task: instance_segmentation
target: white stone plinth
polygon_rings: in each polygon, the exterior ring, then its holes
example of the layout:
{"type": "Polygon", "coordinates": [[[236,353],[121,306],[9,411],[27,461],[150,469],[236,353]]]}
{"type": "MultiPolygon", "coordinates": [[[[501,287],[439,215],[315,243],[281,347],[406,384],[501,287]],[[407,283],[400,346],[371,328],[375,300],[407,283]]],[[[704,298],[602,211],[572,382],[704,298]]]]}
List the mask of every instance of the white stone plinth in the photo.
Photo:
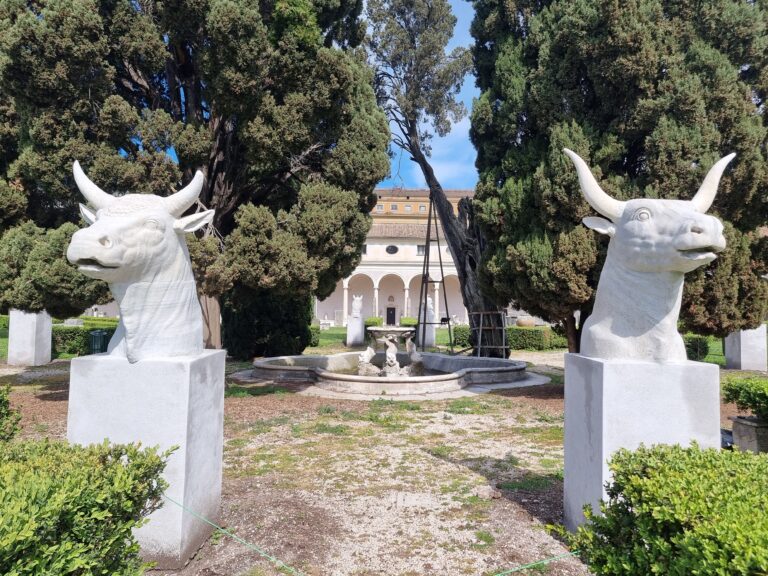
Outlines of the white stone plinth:
{"type": "Polygon", "coordinates": [[[613,453],[620,448],[635,449],[641,444],[678,444],[686,446],[695,440],[703,447],[720,447],[719,370],[717,365],[695,362],[673,363],[666,364],[626,360],[605,360],[585,357],[577,354],[565,354],[565,432],[564,519],[566,528],[573,530],[584,521],[582,507],[588,503],[594,511],[599,511],[599,501],[605,497],[604,485],[610,478],[607,463],[613,453]]]}
{"type": "Polygon", "coordinates": [[[37,366],[46,364],[51,362],[52,346],[52,321],[50,316],[47,312],[29,313],[11,309],[9,316],[9,335],[7,364],[21,366],[37,366]]]}
{"type": "MultiPolygon", "coordinates": [[[[214,521],[218,521],[222,475],[224,374],[226,352],[222,350],[206,350],[198,356],[143,360],[130,364],[125,357],[96,355],[72,359],[71,367],[67,437],[70,442],[87,445],[108,439],[114,443],[140,442],[146,446],[160,446],[161,450],[179,446],[168,461],[164,475],[169,484],[166,493],[177,502],[214,521]]],[[[211,533],[211,527],[166,500],[162,508],[152,514],[148,523],[136,532],[144,560],[157,562],[159,568],[180,568],[193,555],[211,533]]]]}
{"type": "Polygon", "coordinates": [[[726,367],[732,369],[768,371],[768,343],[766,325],[763,324],[756,329],[739,331],[728,335],[725,340],[726,367]]]}
{"type": "Polygon", "coordinates": [[[346,343],[347,346],[360,346],[365,344],[365,332],[366,334],[364,319],[365,318],[349,316],[347,320],[346,343]]]}
{"type": "MultiPolygon", "coordinates": [[[[425,328],[424,336],[424,340],[423,347],[426,349],[435,347],[436,337],[436,329],[435,325],[431,324],[427,324],[425,328]]],[[[422,326],[417,326],[416,331],[416,339],[417,345],[422,346],[421,340],[422,336],[422,326]]]]}

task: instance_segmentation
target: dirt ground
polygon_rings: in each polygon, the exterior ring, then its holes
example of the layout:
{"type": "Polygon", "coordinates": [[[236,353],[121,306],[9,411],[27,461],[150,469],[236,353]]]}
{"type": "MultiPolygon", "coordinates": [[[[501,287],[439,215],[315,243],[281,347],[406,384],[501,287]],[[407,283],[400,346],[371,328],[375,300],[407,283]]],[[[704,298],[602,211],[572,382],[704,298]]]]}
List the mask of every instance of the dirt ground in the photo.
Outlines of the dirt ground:
{"type": "MultiPolygon", "coordinates": [[[[329,400],[295,394],[295,389],[271,386],[231,387],[225,403],[225,465],[221,524],[249,544],[307,576],[385,576],[456,575],[493,576],[531,562],[568,553],[566,548],[546,531],[546,526],[562,521],[563,416],[562,370],[544,367],[553,384],[452,400],[414,402],[329,400]]],[[[41,369],[18,371],[0,366],[0,382],[13,384],[12,403],[22,410],[22,437],[65,437],[69,362],[58,362],[41,369]]],[[[147,576],[260,576],[295,573],[262,556],[257,550],[220,533],[213,536],[182,571],[150,571],[147,576]]],[[[575,558],[566,558],[516,574],[587,575],[587,569],[575,558]]],[[[731,426],[726,417],[737,413],[734,405],[722,407],[723,425],[731,426]]]]}

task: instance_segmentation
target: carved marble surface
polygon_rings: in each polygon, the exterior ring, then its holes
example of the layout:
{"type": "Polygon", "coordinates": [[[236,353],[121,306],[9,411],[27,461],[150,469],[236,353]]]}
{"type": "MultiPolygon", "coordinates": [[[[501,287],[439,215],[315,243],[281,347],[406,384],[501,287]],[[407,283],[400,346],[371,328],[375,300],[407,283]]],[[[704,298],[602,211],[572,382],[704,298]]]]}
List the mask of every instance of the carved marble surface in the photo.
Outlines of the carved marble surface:
{"type": "Polygon", "coordinates": [[[677,329],[682,295],[684,274],[713,261],[717,253],[725,249],[722,223],[716,218],[706,214],[714,199],[719,181],[727,165],[736,154],[731,154],[721,159],[710,169],[697,193],[690,201],[651,199],[616,200],[602,190],[585,162],[571,150],[564,149],[576,168],[582,193],[587,201],[602,217],[587,217],[582,220],[586,226],[610,237],[608,252],[598,285],[593,312],[584,323],[581,340],[581,354],[592,358],[645,360],[655,362],[683,362],[687,359],[683,340],[677,329]]]}
{"type": "Polygon", "coordinates": [[[87,276],[106,281],[120,309],[120,322],[108,348],[108,354],[125,357],[132,363],[143,359],[197,355],[203,351],[203,322],[189,255],[184,236],[208,224],[213,219],[213,209],[182,217],[182,214],[196,202],[205,179],[199,170],[188,185],[169,197],[142,194],[110,195],[95,185],[75,162],[73,168],[75,181],[90,207],[80,206],[82,216],[89,226],[75,233],[67,251],[67,259],[87,276]]]}

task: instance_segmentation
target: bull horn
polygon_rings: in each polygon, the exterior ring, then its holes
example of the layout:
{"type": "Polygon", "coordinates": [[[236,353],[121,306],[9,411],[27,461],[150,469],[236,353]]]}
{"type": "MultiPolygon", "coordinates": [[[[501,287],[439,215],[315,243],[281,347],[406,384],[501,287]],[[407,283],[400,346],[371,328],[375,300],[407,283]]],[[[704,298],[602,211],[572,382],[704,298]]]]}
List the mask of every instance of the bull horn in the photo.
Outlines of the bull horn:
{"type": "Polygon", "coordinates": [[[73,164],[73,173],[76,184],[85,199],[97,210],[101,209],[106,207],[114,201],[115,197],[105,192],[89,179],[82,169],[78,161],[76,159],[73,164]]]}
{"type": "Polygon", "coordinates": [[[713,203],[721,177],[726,167],[736,155],[734,152],[724,157],[714,164],[707,174],[699,189],[691,201],[697,211],[702,213],[706,213],[713,203]]]}
{"type": "Polygon", "coordinates": [[[169,197],[165,198],[165,204],[169,213],[175,217],[180,217],[198,198],[204,182],[204,176],[202,172],[198,170],[190,183],[186,186],[169,197]]]}
{"type": "Polygon", "coordinates": [[[584,197],[589,204],[599,213],[613,221],[617,220],[622,214],[624,207],[624,202],[616,200],[611,197],[601,188],[591,172],[587,164],[575,153],[569,149],[564,148],[564,152],[568,155],[576,168],[581,189],[584,197]]]}

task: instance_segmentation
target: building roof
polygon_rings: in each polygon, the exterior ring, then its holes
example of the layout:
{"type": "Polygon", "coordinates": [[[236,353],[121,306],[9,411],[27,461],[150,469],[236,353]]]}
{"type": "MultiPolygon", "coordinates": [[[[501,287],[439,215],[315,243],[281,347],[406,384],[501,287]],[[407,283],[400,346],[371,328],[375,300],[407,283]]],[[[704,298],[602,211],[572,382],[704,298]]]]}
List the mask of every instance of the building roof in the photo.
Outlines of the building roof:
{"type": "MultiPolygon", "coordinates": [[[[374,222],[368,234],[368,238],[390,238],[419,239],[426,240],[427,227],[426,223],[422,224],[410,223],[380,223],[374,222]]],[[[445,241],[445,236],[441,226],[439,232],[441,242],[445,241]]],[[[431,232],[434,238],[435,230],[433,226],[431,232]]]]}
{"type": "MultiPolygon", "coordinates": [[[[380,198],[403,198],[428,199],[429,195],[429,189],[391,188],[378,188],[373,191],[380,198]]],[[[447,198],[453,198],[474,197],[474,189],[446,189],[444,192],[447,198]]]]}

